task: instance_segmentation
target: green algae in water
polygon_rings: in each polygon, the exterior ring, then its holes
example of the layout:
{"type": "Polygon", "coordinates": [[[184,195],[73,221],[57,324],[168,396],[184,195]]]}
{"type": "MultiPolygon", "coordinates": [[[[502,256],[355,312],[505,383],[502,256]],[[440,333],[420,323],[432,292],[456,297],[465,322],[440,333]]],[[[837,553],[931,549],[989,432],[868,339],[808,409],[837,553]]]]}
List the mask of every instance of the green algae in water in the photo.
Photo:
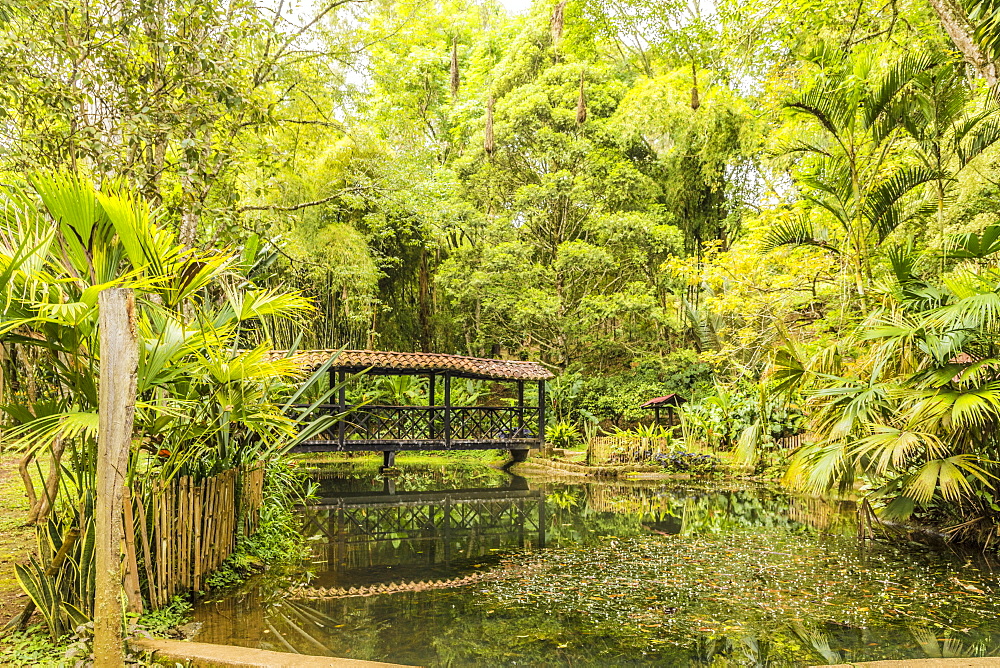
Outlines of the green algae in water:
{"type": "MultiPolygon", "coordinates": [[[[422,506],[411,501],[365,510],[354,519],[382,518],[408,529],[391,539],[371,526],[347,528],[336,534],[339,548],[320,531],[327,561],[320,560],[313,585],[355,586],[387,581],[428,580],[489,571],[498,577],[461,588],[322,600],[294,600],[283,589],[263,586],[200,607],[197,618],[207,624],[199,640],[426,666],[572,665],[577,666],[662,665],[744,665],[793,666],[885,659],[1000,654],[1000,624],[994,599],[998,586],[988,561],[908,543],[859,542],[853,537],[854,515],[850,506],[796,498],[754,487],[655,481],[580,484],[514,481],[491,470],[474,473],[475,480],[431,466],[396,484],[399,490],[468,490],[482,480],[506,486],[486,501],[422,506]],[[545,495],[542,509],[531,506],[527,493],[545,495]],[[464,515],[468,531],[453,533],[464,515]],[[445,514],[452,533],[442,530],[445,514]]],[[[323,483],[328,491],[356,495],[386,491],[382,481],[368,471],[355,469],[323,483]]]]}

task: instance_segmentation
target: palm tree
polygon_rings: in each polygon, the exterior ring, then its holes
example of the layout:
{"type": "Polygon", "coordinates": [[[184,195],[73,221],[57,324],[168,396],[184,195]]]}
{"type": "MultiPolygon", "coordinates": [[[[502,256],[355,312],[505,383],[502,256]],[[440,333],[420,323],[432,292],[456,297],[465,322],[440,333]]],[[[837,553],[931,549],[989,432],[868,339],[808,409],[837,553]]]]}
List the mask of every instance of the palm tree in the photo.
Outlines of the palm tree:
{"type": "Polygon", "coordinates": [[[934,174],[934,193],[937,228],[943,242],[945,206],[951,185],[959,173],[974,159],[1000,139],[1000,118],[994,94],[988,95],[977,104],[973,90],[964,74],[964,68],[953,62],[942,62],[921,71],[914,77],[896,112],[901,125],[914,142],[907,153],[916,156],[922,166],[934,174]]]}
{"type": "Polygon", "coordinates": [[[840,254],[853,274],[856,290],[863,300],[872,277],[871,259],[874,251],[906,220],[924,211],[912,196],[920,186],[938,177],[932,166],[907,164],[898,156],[903,140],[899,116],[900,104],[917,77],[936,64],[927,55],[908,55],[894,62],[881,76],[875,70],[878,54],[872,51],[845,57],[823,43],[809,57],[823,68],[811,85],[784,103],[788,110],[809,120],[811,135],[790,145],[785,153],[806,156],[805,171],[798,179],[803,198],[830,219],[838,228],[834,235],[802,218],[775,227],[764,240],[766,249],[788,244],[811,244],[840,254]]]}

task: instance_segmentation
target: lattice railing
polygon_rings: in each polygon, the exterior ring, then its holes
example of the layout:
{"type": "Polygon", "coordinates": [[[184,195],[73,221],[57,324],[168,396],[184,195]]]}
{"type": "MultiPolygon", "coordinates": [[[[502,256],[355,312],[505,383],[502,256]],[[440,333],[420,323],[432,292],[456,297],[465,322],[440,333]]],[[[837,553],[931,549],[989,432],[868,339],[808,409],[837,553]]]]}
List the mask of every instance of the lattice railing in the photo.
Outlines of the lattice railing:
{"type": "MultiPolygon", "coordinates": [[[[538,438],[534,426],[537,421],[535,409],[522,409],[515,407],[497,407],[485,406],[465,407],[389,406],[368,405],[355,408],[347,407],[349,412],[342,425],[344,441],[366,440],[389,441],[444,440],[447,434],[450,440],[505,440],[538,438]]],[[[327,440],[339,440],[341,426],[337,424],[320,437],[327,440]]],[[[341,411],[337,405],[324,405],[318,408],[319,413],[335,414],[341,411]]]]}

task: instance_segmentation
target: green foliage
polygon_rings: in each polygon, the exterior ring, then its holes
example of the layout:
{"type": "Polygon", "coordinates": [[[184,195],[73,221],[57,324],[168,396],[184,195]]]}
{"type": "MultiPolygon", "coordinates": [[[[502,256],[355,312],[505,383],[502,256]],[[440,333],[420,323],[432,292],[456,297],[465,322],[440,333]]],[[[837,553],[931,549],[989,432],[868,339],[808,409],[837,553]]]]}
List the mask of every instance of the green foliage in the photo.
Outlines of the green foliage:
{"type": "Polygon", "coordinates": [[[188,600],[180,596],[175,596],[167,605],[159,609],[147,612],[136,620],[137,627],[146,631],[155,636],[164,634],[170,630],[187,622],[190,616],[193,606],[188,600]]]}
{"type": "MultiPolygon", "coordinates": [[[[797,379],[813,392],[815,409],[814,428],[820,439],[798,451],[785,479],[805,489],[850,488],[859,474],[868,491],[867,496],[887,518],[906,518],[916,513],[933,521],[959,524],[965,537],[988,541],[1000,519],[994,507],[997,452],[994,423],[999,420],[994,367],[997,315],[996,272],[991,259],[969,251],[962,262],[937,282],[910,276],[905,288],[889,292],[885,308],[872,314],[840,346],[855,353],[850,361],[826,353],[805,361],[788,354],[802,370],[797,379]],[[918,296],[932,287],[941,295],[933,304],[918,296]]],[[[966,236],[955,239],[952,248],[981,249],[979,240],[966,236]]],[[[994,236],[992,228],[983,234],[984,240],[994,236]]]]}
{"type": "Polygon", "coordinates": [[[704,391],[711,379],[711,369],[709,365],[700,361],[693,350],[680,350],[662,357],[646,357],[638,361],[632,369],[605,376],[595,374],[581,383],[580,392],[571,405],[602,421],[617,426],[624,426],[652,417],[652,410],[639,408],[642,404],[652,398],[674,393],[688,399],[704,391]]]}
{"type": "Polygon", "coordinates": [[[93,500],[96,483],[97,381],[100,371],[98,293],[112,286],[134,290],[139,348],[134,448],[130,451],[126,480],[134,500],[149,509],[155,480],[166,484],[180,474],[199,480],[229,468],[266,462],[336,419],[330,416],[308,423],[293,406],[325,369],[309,377],[288,358],[272,359],[269,329],[277,322],[293,322],[311,306],[297,293],[259,287],[239,271],[253,265],[248,253],[191,250],[160,224],[161,210],[154,210],[133,191],[108,181],[100,190],[88,179],[65,172],[30,174],[30,187],[0,192],[0,257],[5,344],[20,355],[33,351],[49,390],[5,408],[13,423],[5,430],[8,443],[31,458],[49,455],[55,462],[44,511],[38,510],[39,558],[17,568],[18,581],[42,614],[53,640],[85,624],[93,614],[94,546],[93,500]]]}
{"type": "Polygon", "coordinates": [[[545,430],[545,439],[547,444],[557,448],[573,448],[581,443],[581,434],[578,426],[573,423],[560,421],[548,424],[545,430]]]}
{"type": "Polygon", "coordinates": [[[38,625],[34,625],[23,632],[17,632],[4,637],[3,645],[0,645],[0,660],[6,665],[29,668],[36,668],[42,666],[50,666],[54,667],[62,665],[67,646],[70,640],[69,636],[54,641],[49,634],[38,625]]]}
{"type": "Polygon", "coordinates": [[[710,474],[717,471],[721,466],[721,460],[713,455],[702,453],[693,453],[682,450],[678,450],[668,454],[655,455],[652,460],[661,465],[666,471],[674,473],[691,473],[697,475],[710,474]]]}
{"type": "Polygon", "coordinates": [[[691,402],[681,407],[684,428],[689,436],[722,450],[730,450],[736,446],[742,435],[759,424],[759,434],[753,448],[765,446],[782,437],[799,434],[805,429],[806,417],[798,403],[790,403],[786,397],[761,392],[760,388],[744,383],[731,388],[717,385],[713,393],[696,402],[691,402]]]}
{"type": "Polygon", "coordinates": [[[210,589],[224,589],[240,585],[249,577],[272,567],[298,566],[308,557],[309,551],[300,528],[300,520],[293,511],[296,502],[308,497],[312,493],[306,486],[306,473],[294,460],[272,461],[265,472],[265,487],[258,531],[250,536],[239,536],[236,548],[219,569],[206,578],[206,587],[210,589]]]}

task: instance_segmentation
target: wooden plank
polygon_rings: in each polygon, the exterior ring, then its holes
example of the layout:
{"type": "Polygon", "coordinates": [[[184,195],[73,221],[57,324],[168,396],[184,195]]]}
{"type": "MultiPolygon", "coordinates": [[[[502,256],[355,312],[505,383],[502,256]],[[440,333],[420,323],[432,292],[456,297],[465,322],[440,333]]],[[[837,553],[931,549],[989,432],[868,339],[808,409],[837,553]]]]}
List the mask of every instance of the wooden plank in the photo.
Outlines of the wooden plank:
{"type": "Polygon", "coordinates": [[[99,431],[98,435],[95,539],[96,565],[94,616],[94,659],[96,668],[118,668],[125,664],[122,636],[122,593],[121,548],[123,539],[122,510],[123,491],[133,430],[137,376],[138,355],[134,293],[130,289],[113,288],[102,291],[98,298],[100,339],[99,431]]]}

